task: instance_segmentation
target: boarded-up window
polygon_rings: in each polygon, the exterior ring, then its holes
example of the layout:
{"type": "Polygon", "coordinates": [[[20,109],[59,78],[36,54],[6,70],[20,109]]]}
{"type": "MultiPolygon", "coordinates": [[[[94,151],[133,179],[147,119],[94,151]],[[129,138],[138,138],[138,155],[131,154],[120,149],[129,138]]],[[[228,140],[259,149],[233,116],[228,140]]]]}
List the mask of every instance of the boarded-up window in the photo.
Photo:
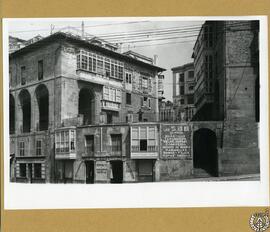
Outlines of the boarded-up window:
{"type": "Polygon", "coordinates": [[[25,85],[26,83],[26,70],[25,66],[22,66],[21,69],[21,85],[25,85]]]}

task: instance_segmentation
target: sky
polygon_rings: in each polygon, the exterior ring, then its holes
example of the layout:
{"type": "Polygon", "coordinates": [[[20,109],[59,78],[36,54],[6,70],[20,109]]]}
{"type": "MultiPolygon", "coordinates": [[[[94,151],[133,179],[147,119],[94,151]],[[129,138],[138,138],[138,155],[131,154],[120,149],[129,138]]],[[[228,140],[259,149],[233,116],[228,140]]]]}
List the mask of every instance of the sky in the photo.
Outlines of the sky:
{"type": "Polygon", "coordinates": [[[120,35],[127,33],[132,33],[134,31],[140,31],[147,32],[155,30],[159,30],[155,35],[151,35],[144,33],[145,37],[131,37],[128,35],[121,37],[120,42],[125,42],[131,39],[136,42],[122,44],[123,51],[131,50],[152,58],[157,54],[157,65],[167,70],[163,74],[165,75],[164,86],[164,95],[166,99],[172,101],[172,73],[171,68],[178,66],[180,66],[193,61],[191,57],[195,40],[203,21],[184,21],[179,18],[161,18],[82,18],[66,18],[62,19],[14,19],[8,22],[8,27],[9,35],[27,40],[37,35],[45,36],[49,36],[52,30],[53,33],[58,31],[58,30],[69,26],[81,30],[82,20],[84,23],[85,32],[95,36],[101,36],[111,34],[113,33],[115,38],[120,35]],[[160,30],[174,30],[177,33],[165,34],[161,34],[160,30]],[[188,31],[187,27],[194,27],[199,28],[192,31],[188,31]],[[137,40],[145,40],[140,42],[137,40]]]}

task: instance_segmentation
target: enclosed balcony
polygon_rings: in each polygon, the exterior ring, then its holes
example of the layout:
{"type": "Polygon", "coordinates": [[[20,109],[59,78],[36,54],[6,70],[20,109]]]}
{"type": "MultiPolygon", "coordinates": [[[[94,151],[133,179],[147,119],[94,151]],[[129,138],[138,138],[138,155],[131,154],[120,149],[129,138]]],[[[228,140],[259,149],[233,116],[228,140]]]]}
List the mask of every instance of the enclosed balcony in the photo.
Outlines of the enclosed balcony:
{"type": "Polygon", "coordinates": [[[76,141],[76,132],[75,128],[60,128],[62,129],[58,129],[55,133],[55,159],[76,159],[76,146],[75,148],[76,141]]]}
{"type": "Polygon", "coordinates": [[[133,127],[131,129],[131,159],[157,159],[158,157],[158,144],[157,127],[153,125],[149,126],[143,125],[139,126],[133,127]]]}

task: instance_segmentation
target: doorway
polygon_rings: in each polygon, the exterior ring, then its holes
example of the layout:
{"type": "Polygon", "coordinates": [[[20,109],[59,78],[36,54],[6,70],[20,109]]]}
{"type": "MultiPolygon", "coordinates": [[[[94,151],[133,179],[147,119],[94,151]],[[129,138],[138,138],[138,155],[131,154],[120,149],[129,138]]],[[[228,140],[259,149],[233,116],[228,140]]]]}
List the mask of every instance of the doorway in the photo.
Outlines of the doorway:
{"type": "Polygon", "coordinates": [[[89,184],[93,184],[94,182],[94,161],[87,161],[85,162],[86,168],[86,183],[89,184]]]}
{"type": "Polygon", "coordinates": [[[110,172],[111,183],[122,183],[123,181],[123,162],[119,160],[114,160],[116,161],[110,161],[111,167],[111,174],[110,172]]]}
{"type": "Polygon", "coordinates": [[[154,180],[154,171],[153,173],[154,161],[152,160],[139,160],[137,161],[138,167],[138,181],[141,182],[153,182],[154,180]]]}
{"type": "Polygon", "coordinates": [[[212,176],[218,176],[218,163],[217,144],[216,133],[209,129],[203,128],[194,132],[193,139],[193,165],[195,169],[202,169],[212,176]]]}
{"type": "Polygon", "coordinates": [[[32,166],[34,166],[30,163],[29,165],[28,163],[28,172],[29,182],[32,183],[33,182],[32,179],[33,179],[32,176],[32,166]]]}

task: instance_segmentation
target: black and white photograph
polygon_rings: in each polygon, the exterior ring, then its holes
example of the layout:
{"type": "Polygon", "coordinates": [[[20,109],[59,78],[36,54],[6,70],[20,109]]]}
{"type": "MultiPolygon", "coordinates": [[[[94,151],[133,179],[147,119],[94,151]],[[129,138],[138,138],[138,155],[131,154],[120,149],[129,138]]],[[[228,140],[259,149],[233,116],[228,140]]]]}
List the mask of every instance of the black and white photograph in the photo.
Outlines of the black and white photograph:
{"type": "MultiPolygon", "coordinates": [[[[177,17],[147,18],[122,18],[5,19],[6,60],[5,97],[7,116],[5,123],[7,135],[5,154],[5,181],[13,188],[33,188],[45,191],[47,187],[61,189],[84,189],[82,194],[87,194],[87,189],[94,191],[102,186],[113,191],[133,188],[145,186],[166,191],[166,183],[177,192],[184,188],[182,184],[199,184],[199,189],[208,189],[208,184],[227,183],[259,186],[262,182],[262,173],[268,172],[267,155],[268,138],[267,131],[267,71],[262,72],[262,64],[267,64],[261,53],[264,48],[262,42],[262,19],[258,17],[229,17],[217,18],[197,17],[193,19],[177,17]]],[[[262,186],[250,191],[262,191],[262,186]]],[[[248,187],[244,187],[243,191],[249,191],[248,187]]]]}

